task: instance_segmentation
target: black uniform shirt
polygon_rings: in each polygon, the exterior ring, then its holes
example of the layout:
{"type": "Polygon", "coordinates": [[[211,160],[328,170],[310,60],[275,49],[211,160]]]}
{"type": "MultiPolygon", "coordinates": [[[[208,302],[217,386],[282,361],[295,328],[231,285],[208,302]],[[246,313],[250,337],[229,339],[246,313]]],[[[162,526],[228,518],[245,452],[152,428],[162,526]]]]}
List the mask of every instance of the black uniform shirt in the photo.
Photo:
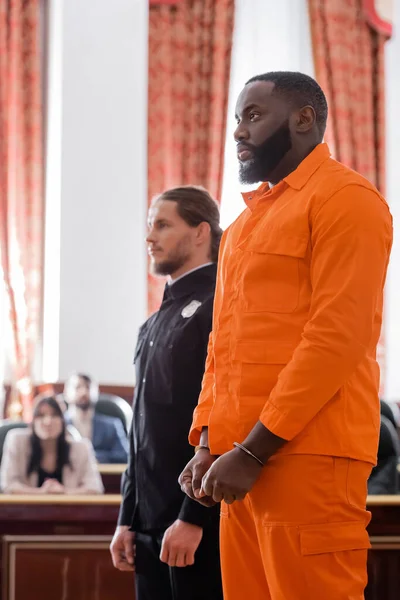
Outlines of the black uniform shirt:
{"type": "Polygon", "coordinates": [[[131,526],[134,531],[146,531],[166,528],[178,518],[203,527],[219,508],[208,509],[191,500],[182,493],[178,483],[180,473],[193,455],[193,450],[187,441],[194,409],[197,403],[204,371],[208,340],[212,325],[212,314],[216,275],[216,265],[212,264],[201,268],[188,274],[175,282],[172,286],[166,285],[161,309],[149,318],[140,329],[135,353],[136,385],[133,406],[134,414],[130,440],[130,454],[128,467],[123,479],[122,488],[123,499],[118,524],[131,526]]]}

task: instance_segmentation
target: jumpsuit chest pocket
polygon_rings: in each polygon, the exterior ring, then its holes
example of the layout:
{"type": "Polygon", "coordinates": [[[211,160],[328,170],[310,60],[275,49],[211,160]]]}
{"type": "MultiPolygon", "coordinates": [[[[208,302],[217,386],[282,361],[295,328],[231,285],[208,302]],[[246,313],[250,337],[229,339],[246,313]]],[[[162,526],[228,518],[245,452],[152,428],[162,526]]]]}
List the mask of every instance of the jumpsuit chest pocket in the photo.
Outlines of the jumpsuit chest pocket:
{"type": "Polygon", "coordinates": [[[253,313],[257,312],[290,313],[295,311],[299,303],[300,287],[300,262],[306,255],[310,237],[303,235],[285,234],[284,230],[275,231],[264,239],[260,236],[245,241],[240,247],[243,252],[242,304],[245,312],[253,313]]]}

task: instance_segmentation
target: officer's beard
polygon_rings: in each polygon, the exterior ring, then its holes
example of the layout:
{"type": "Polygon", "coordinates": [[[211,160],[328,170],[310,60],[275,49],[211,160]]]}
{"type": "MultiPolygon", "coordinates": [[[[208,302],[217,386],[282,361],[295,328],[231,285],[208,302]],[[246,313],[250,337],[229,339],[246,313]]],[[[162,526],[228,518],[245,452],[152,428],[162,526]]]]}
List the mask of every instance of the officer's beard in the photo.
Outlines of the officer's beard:
{"type": "Polygon", "coordinates": [[[241,183],[246,184],[254,184],[263,181],[269,181],[271,175],[287,153],[292,147],[292,143],[289,125],[289,121],[287,119],[278,129],[278,130],[258,146],[251,145],[241,141],[240,145],[248,148],[253,154],[252,158],[244,162],[240,162],[239,171],[239,178],[241,183]]]}
{"type": "Polygon", "coordinates": [[[170,251],[166,259],[158,262],[152,261],[151,270],[154,275],[165,276],[171,276],[183,267],[184,267],[191,257],[190,246],[190,239],[189,235],[185,235],[177,244],[174,249],[170,251]]]}

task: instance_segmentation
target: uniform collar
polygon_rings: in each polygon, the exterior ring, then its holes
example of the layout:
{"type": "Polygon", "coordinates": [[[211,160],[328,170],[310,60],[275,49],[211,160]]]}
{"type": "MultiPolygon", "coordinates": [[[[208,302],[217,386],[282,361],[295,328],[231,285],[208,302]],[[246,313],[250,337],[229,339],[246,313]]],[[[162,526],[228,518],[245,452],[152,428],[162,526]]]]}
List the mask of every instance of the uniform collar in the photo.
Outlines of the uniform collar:
{"type": "Polygon", "coordinates": [[[204,290],[204,288],[208,286],[211,288],[213,284],[215,284],[217,269],[217,265],[213,263],[190,272],[184,276],[175,281],[173,285],[166,284],[164,291],[163,302],[183,297],[198,290],[204,290]]]}
{"type": "Polygon", "coordinates": [[[281,190],[281,186],[285,183],[290,187],[296,190],[301,190],[311,177],[321,165],[324,162],[331,156],[329,148],[325,142],[317,145],[311,153],[300,163],[298,167],[287,176],[280,182],[271,189],[267,181],[263,183],[255,190],[242,193],[242,197],[249,208],[253,209],[261,196],[266,197],[269,193],[272,197],[276,192],[281,190]]]}
{"type": "Polygon", "coordinates": [[[328,146],[325,142],[317,145],[311,153],[300,163],[298,167],[283,179],[292,189],[301,190],[311,177],[323,163],[330,158],[331,154],[328,146]]]}
{"type": "Polygon", "coordinates": [[[181,275],[175,279],[169,279],[171,280],[167,283],[171,286],[181,279],[187,276],[191,273],[203,268],[207,266],[209,266],[213,264],[210,260],[209,262],[205,263],[190,270],[181,275]]]}

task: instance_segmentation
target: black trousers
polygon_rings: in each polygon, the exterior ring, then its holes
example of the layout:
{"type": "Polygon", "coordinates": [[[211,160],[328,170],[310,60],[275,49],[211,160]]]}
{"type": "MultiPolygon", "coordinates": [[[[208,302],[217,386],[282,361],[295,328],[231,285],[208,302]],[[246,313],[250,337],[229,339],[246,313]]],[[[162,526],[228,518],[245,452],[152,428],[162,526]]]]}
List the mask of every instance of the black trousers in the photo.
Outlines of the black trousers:
{"type": "Polygon", "coordinates": [[[180,568],[176,567],[169,567],[159,559],[164,532],[144,533],[136,533],[135,539],[136,547],[135,569],[136,595],[136,600],[223,600],[220,566],[219,549],[219,534],[218,523],[213,524],[209,527],[204,528],[203,538],[195,555],[195,565],[180,568]]]}

